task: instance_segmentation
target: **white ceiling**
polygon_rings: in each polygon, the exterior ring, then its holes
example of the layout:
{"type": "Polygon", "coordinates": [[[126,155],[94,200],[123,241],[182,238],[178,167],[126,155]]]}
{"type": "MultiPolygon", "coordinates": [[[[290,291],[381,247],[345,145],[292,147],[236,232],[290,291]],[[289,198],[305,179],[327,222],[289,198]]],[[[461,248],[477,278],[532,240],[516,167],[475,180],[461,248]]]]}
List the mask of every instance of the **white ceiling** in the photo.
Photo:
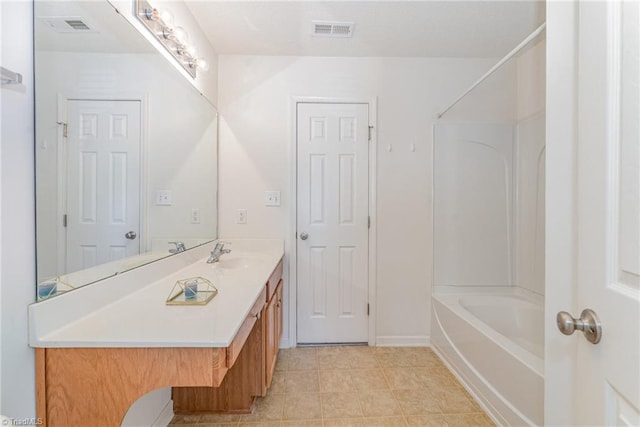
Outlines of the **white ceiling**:
{"type": "Polygon", "coordinates": [[[34,5],[34,26],[36,51],[61,51],[84,52],[119,53],[146,53],[155,52],[154,48],[140,35],[138,31],[117,12],[112,5],[105,1],[63,1],[35,0],[34,5]],[[78,19],[84,22],[90,27],[89,31],[81,30],[73,32],[59,32],[52,28],[49,22],[54,20],[59,22],[64,19],[78,19]]]}
{"type": "Polygon", "coordinates": [[[218,54],[274,55],[420,57],[500,57],[508,52],[544,21],[545,11],[544,1],[513,0],[509,1],[489,1],[483,0],[461,1],[452,0],[376,1],[327,0],[323,1],[295,0],[284,1],[204,0],[184,0],[218,54]],[[312,20],[354,21],[355,26],[352,38],[325,38],[311,36],[312,20]]]}

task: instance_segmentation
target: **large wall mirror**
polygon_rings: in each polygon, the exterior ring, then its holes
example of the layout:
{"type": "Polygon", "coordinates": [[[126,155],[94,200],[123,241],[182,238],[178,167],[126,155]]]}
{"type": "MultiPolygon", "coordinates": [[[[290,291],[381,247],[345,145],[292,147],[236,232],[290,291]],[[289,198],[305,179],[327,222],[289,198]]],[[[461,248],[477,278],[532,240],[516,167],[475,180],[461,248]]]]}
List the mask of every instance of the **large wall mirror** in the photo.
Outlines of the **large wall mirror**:
{"type": "Polygon", "coordinates": [[[91,283],[217,238],[217,110],[106,0],[98,1],[36,1],[34,6],[36,105],[36,187],[38,300],[91,283]]]}

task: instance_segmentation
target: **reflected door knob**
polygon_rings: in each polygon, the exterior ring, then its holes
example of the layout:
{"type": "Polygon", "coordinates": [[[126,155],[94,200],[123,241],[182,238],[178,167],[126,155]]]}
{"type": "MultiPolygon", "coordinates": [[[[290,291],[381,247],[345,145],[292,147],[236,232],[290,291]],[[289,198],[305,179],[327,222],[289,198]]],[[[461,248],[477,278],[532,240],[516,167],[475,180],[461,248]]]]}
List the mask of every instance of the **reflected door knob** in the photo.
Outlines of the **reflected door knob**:
{"type": "Polygon", "coordinates": [[[130,240],[134,240],[137,236],[136,232],[132,231],[130,231],[125,234],[125,238],[130,240]]]}
{"type": "Polygon", "coordinates": [[[586,339],[591,343],[596,344],[601,340],[602,334],[602,330],[600,320],[594,311],[590,309],[586,309],[582,311],[580,318],[577,319],[572,317],[568,312],[562,311],[558,313],[556,319],[558,328],[560,332],[566,335],[572,335],[577,329],[583,332],[586,339]]]}
{"type": "Polygon", "coordinates": [[[300,235],[301,240],[307,240],[308,238],[308,233],[304,232],[303,231],[300,235]]]}

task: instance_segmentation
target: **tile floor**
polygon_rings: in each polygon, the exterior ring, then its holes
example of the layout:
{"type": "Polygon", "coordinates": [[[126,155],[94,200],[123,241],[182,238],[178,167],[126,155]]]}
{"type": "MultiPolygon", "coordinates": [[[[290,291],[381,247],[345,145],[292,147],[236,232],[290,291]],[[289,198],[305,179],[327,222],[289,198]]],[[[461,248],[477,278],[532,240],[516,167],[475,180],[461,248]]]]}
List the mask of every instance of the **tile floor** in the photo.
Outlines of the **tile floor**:
{"type": "Polygon", "coordinates": [[[272,384],[266,397],[257,399],[253,413],[240,415],[176,415],[172,421],[171,426],[239,426],[254,427],[289,426],[312,427],[356,426],[360,427],[387,426],[493,426],[491,421],[429,348],[415,347],[377,347],[334,346],[287,349],[280,350],[272,384]]]}

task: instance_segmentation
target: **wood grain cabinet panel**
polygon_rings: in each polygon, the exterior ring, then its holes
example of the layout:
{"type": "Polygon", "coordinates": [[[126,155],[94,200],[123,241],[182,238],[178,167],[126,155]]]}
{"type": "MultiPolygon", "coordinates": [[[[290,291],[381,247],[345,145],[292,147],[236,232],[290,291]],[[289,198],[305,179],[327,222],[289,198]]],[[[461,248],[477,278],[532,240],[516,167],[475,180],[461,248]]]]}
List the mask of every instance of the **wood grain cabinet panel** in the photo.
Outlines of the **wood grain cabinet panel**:
{"type": "Polygon", "coordinates": [[[283,282],[281,278],[276,294],[277,301],[276,308],[276,346],[275,350],[277,355],[283,331],[283,313],[284,309],[283,296],[283,282]]]}
{"type": "Polygon", "coordinates": [[[220,412],[241,413],[251,412],[256,397],[265,395],[272,379],[283,327],[283,264],[280,260],[229,347],[165,348],[36,348],[36,402],[37,415],[46,426],[120,425],[127,411],[136,400],[150,391],[171,386],[175,414],[220,412]]]}
{"type": "Polygon", "coordinates": [[[189,414],[219,412],[236,413],[246,413],[251,411],[255,396],[264,396],[270,386],[276,362],[283,326],[283,283],[282,278],[283,264],[281,260],[268,280],[263,291],[247,317],[231,345],[227,348],[227,361],[229,370],[220,387],[174,387],[172,391],[175,414],[189,414]]]}
{"type": "Polygon", "coordinates": [[[254,319],[251,330],[236,358],[234,365],[229,370],[219,387],[173,387],[172,392],[173,405],[175,414],[191,414],[221,412],[230,413],[246,413],[251,411],[253,405],[254,397],[261,394],[261,384],[257,381],[256,372],[262,372],[262,323],[254,319]]]}
{"type": "Polygon", "coordinates": [[[266,327],[264,340],[265,342],[265,388],[267,389],[271,386],[272,377],[276,361],[276,352],[274,351],[275,345],[276,309],[275,298],[272,298],[267,304],[265,311],[265,319],[266,327]]]}
{"type": "Polygon", "coordinates": [[[283,323],[283,306],[282,300],[283,290],[282,279],[280,279],[271,299],[267,302],[265,320],[265,384],[265,388],[269,388],[271,383],[277,360],[277,356],[282,333],[283,323]]]}
{"type": "Polygon", "coordinates": [[[263,308],[265,304],[267,291],[265,288],[256,301],[240,328],[229,347],[227,347],[227,367],[231,368],[234,364],[255,324],[260,318],[262,315],[263,308]]]}
{"type": "Polygon", "coordinates": [[[177,385],[219,386],[227,370],[225,348],[38,348],[36,360],[36,388],[38,417],[43,419],[43,426],[83,426],[88,424],[110,426],[119,426],[130,406],[141,396],[155,389],[177,385]]]}
{"type": "Polygon", "coordinates": [[[271,300],[282,278],[283,270],[283,260],[281,260],[276,267],[270,277],[266,285],[267,289],[267,301],[271,300]]]}

